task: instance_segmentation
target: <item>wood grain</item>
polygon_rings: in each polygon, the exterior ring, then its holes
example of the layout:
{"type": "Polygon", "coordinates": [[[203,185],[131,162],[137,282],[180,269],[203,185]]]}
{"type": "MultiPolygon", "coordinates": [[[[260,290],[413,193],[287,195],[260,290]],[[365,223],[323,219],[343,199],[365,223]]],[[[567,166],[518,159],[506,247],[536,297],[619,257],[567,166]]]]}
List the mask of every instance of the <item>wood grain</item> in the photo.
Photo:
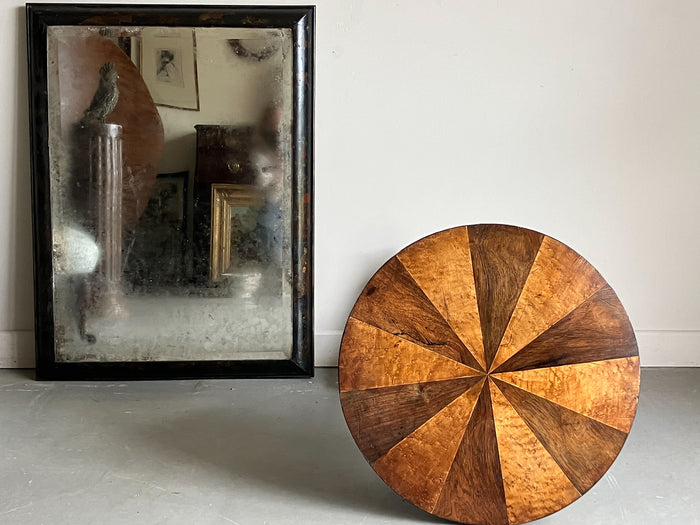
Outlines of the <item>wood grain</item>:
{"type": "Polygon", "coordinates": [[[422,239],[396,254],[368,283],[351,313],[341,345],[339,379],[341,401],[348,425],[357,445],[379,475],[401,496],[437,516],[468,524],[513,525],[539,519],[571,503],[598,481],[619,453],[635,416],[639,387],[639,359],[633,329],[619,300],[595,269],[573,250],[541,234],[512,226],[482,225],[449,229],[422,239]]]}
{"type": "Polygon", "coordinates": [[[638,401],[640,370],[638,356],[604,361],[495,374],[493,376],[539,396],[625,432],[629,432],[635,415],[638,401]]]}
{"type": "Polygon", "coordinates": [[[585,302],[496,369],[495,372],[522,370],[637,356],[638,352],[634,332],[622,305],[610,286],[606,285],[585,302]]]}
{"type": "Polygon", "coordinates": [[[397,256],[426,295],[436,307],[456,334],[486,371],[486,367],[471,259],[468,234],[466,227],[458,227],[429,236],[401,251],[397,256]]]}
{"type": "Polygon", "coordinates": [[[549,237],[545,236],[508,325],[491,368],[496,368],[534,339],[573,310],[606,284],[598,272],[581,256],[563,244],[549,237]]]}
{"type": "Polygon", "coordinates": [[[373,462],[387,452],[395,445],[422,425],[442,409],[482,379],[478,376],[441,381],[355,391],[341,393],[341,401],[346,421],[356,442],[369,462],[373,462]]]}
{"type": "Polygon", "coordinates": [[[462,364],[356,319],[349,318],[343,338],[343,344],[347,349],[339,357],[339,386],[341,391],[359,390],[464,377],[484,374],[462,364]]]}
{"type": "Polygon", "coordinates": [[[373,467],[380,477],[402,497],[429,512],[434,508],[468,424],[483,384],[483,377],[479,382],[394,447],[386,454],[373,463],[373,467]]]}
{"type": "Polygon", "coordinates": [[[479,397],[437,504],[432,512],[438,516],[463,523],[495,525],[508,525],[508,520],[495,426],[493,416],[489,388],[486,381],[479,397]]]}
{"type": "Polygon", "coordinates": [[[487,370],[492,362],[541,244],[544,236],[536,232],[515,227],[500,225],[477,225],[468,227],[468,232],[483,341],[487,370]]]}
{"type": "Polygon", "coordinates": [[[491,383],[490,388],[504,487],[509,523],[524,523],[540,518],[560,509],[580,497],[580,494],[551,456],[495,385],[491,383]]]}
{"type": "Polygon", "coordinates": [[[414,280],[399,260],[394,256],[371,279],[359,297],[349,316],[369,324],[471,367],[475,369],[482,369],[478,362],[457,336],[447,322],[414,280]]]}
{"type": "Polygon", "coordinates": [[[558,464],[581,494],[590,489],[603,475],[607,471],[618,454],[628,434],[618,430],[507,383],[497,379],[493,379],[500,390],[558,464]]]}

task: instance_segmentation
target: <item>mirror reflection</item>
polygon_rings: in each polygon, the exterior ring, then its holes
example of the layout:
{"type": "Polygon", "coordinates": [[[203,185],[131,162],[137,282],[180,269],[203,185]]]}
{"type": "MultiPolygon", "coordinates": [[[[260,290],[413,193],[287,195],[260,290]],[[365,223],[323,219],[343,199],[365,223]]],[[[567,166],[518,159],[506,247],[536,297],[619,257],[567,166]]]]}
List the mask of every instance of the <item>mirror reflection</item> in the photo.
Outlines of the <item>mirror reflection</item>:
{"type": "Polygon", "coordinates": [[[152,361],[258,359],[289,359],[292,347],[291,246],[292,161],[291,156],[292,97],[291,30],[283,29],[51,26],[48,35],[49,75],[49,122],[56,340],[57,361],[152,361]]]}

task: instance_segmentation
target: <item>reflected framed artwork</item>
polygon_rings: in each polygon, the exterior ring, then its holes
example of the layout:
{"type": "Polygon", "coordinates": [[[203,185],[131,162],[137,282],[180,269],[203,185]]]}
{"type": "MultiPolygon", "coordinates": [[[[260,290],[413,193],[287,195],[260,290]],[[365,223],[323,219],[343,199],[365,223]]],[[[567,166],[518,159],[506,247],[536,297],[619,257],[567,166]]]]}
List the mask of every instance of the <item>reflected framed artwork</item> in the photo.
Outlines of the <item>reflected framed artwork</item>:
{"type": "Polygon", "coordinates": [[[35,329],[38,379],[128,379],[309,376],[313,374],[313,138],[314,6],[192,6],[27,4],[35,287],[35,329]]]}
{"type": "Polygon", "coordinates": [[[176,28],[150,27],[142,29],[140,38],[133,43],[140,51],[139,61],[141,74],[155,103],[161,105],[184,109],[199,110],[198,88],[196,58],[196,31],[192,28],[176,28]]]}

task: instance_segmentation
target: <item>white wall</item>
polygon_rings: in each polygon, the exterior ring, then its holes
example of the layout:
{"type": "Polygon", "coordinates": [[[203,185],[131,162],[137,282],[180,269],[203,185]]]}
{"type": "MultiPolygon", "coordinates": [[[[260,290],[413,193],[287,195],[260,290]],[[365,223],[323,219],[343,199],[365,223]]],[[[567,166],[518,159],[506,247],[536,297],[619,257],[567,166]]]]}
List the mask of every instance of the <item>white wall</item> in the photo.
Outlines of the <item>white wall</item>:
{"type": "MultiPolygon", "coordinates": [[[[364,283],[385,260],[408,243],[434,231],[459,224],[501,222],[530,227],[562,240],[593,263],[618,293],[637,329],[643,365],[700,365],[700,204],[700,3],[693,0],[661,0],[490,2],[323,0],[317,9],[316,156],[316,317],[318,363],[334,364],[343,324],[364,283]]],[[[24,22],[18,0],[0,0],[2,52],[0,86],[6,109],[0,115],[0,247],[0,365],[27,365],[32,363],[32,328],[28,141],[24,22]]]]}
{"type": "Polygon", "coordinates": [[[165,137],[165,145],[159,169],[160,174],[188,170],[194,174],[196,155],[196,137],[194,125],[202,123],[249,126],[255,126],[261,121],[265,109],[280,98],[280,94],[273,89],[271,79],[282,72],[282,54],[278,53],[263,62],[241,60],[234,56],[225,39],[232,38],[260,38],[265,35],[256,30],[226,29],[212,31],[200,29],[196,31],[196,47],[199,58],[197,65],[197,76],[199,80],[199,111],[192,111],[160,106],[158,110],[163,122],[165,137]],[[235,67],[221,67],[230,62],[235,67]],[[216,78],[216,82],[208,81],[216,78]]]}

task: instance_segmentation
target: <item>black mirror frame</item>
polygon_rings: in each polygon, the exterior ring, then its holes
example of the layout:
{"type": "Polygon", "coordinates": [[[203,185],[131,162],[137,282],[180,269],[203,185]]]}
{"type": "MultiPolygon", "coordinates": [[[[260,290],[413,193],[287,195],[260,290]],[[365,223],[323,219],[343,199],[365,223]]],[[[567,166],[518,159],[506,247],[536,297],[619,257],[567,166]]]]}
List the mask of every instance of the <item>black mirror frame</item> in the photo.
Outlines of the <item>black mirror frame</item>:
{"type": "Polygon", "coordinates": [[[35,320],[36,375],[39,380],[85,380],[266,377],[311,377],[313,373],[313,173],[314,116],[313,112],[315,6],[216,6],[92,4],[44,4],[26,3],[30,110],[35,320]],[[291,360],[277,360],[78,362],[56,361],[54,311],[54,270],[53,265],[49,157],[49,124],[47,70],[47,28],[54,25],[171,26],[269,28],[289,28],[292,32],[293,45],[292,216],[293,343],[291,360]]]}

